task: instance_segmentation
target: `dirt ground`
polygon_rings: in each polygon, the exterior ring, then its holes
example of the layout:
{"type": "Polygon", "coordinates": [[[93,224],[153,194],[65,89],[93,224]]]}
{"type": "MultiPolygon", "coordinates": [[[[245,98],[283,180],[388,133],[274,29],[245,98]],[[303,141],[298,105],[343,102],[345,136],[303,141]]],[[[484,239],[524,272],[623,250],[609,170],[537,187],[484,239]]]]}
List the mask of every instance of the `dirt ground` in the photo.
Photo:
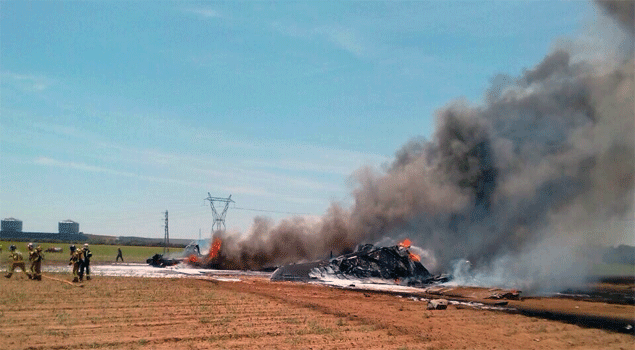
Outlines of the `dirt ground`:
{"type": "MultiPolygon", "coordinates": [[[[425,302],[406,297],[346,290],[316,285],[285,282],[272,282],[260,277],[241,277],[239,281],[222,281],[200,278],[161,279],[157,278],[97,277],[78,286],[55,280],[31,281],[20,275],[0,282],[0,335],[3,349],[334,349],[635,349],[635,336],[525,316],[451,306],[446,310],[427,310],[425,302]]],[[[634,306],[622,306],[620,314],[635,316],[634,306]]],[[[64,279],[66,275],[48,274],[49,277],[64,279]]],[[[571,302],[567,307],[574,308],[582,302],[571,302]]],[[[540,299],[532,299],[531,303],[540,304],[540,299]]]]}

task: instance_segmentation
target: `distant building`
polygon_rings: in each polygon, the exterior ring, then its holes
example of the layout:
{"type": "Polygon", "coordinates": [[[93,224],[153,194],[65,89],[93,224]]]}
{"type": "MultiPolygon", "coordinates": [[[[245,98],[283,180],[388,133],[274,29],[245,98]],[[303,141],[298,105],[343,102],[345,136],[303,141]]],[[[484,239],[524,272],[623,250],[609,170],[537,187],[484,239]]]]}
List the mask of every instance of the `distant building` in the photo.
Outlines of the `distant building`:
{"type": "Polygon", "coordinates": [[[79,223],[75,222],[71,220],[67,220],[59,222],[58,227],[58,233],[61,234],[78,234],[79,232],[79,223]]]}
{"type": "Polygon", "coordinates": [[[22,221],[14,218],[7,218],[1,221],[1,231],[12,232],[22,232],[22,225],[23,225],[22,221]]]}
{"type": "Polygon", "coordinates": [[[79,231],[79,223],[69,220],[59,222],[58,231],[53,233],[47,232],[24,232],[22,226],[22,221],[14,218],[8,218],[1,221],[0,240],[23,241],[53,242],[72,241],[76,242],[85,241],[89,238],[79,231]]]}

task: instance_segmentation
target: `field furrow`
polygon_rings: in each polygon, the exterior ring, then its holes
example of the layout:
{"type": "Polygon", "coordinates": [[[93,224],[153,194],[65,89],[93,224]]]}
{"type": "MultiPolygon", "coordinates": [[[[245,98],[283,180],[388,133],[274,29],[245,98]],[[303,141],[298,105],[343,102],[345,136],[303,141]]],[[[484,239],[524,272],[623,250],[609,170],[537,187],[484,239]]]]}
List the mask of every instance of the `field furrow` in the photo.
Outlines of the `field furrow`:
{"type": "Polygon", "coordinates": [[[4,280],[0,287],[0,335],[3,340],[3,349],[207,349],[211,348],[226,349],[415,349],[462,348],[475,349],[506,348],[530,349],[551,348],[574,349],[599,348],[613,349],[632,348],[633,340],[631,336],[522,316],[451,307],[447,310],[428,311],[424,302],[387,295],[361,293],[305,284],[273,283],[261,278],[240,282],[215,282],[193,279],[158,279],[99,277],[86,283],[80,288],[49,279],[37,282],[20,279],[4,280]]]}

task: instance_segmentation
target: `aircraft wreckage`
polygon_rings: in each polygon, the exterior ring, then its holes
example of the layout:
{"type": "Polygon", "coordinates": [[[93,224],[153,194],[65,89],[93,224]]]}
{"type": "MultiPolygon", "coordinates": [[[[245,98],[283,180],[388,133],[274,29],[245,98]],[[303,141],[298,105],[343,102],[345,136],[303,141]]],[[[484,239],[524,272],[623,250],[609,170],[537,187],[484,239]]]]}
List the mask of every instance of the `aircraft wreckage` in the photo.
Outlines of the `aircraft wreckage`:
{"type": "Polygon", "coordinates": [[[355,252],[343,255],[327,260],[306,263],[286,265],[278,268],[271,276],[271,281],[305,281],[313,279],[318,279],[328,276],[343,278],[374,279],[392,280],[398,284],[412,286],[421,286],[439,282],[445,282],[449,280],[449,275],[433,275],[420,263],[420,257],[410,251],[411,242],[407,239],[398,245],[389,247],[378,247],[371,244],[360,245],[355,252]]]}
{"type": "Polygon", "coordinates": [[[172,255],[168,255],[156,254],[146,260],[149,265],[156,267],[162,267],[173,266],[181,263],[185,263],[197,267],[203,267],[214,268],[218,267],[215,263],[218,257],[222,243],[220,239],[216,238],[210,246],[207,253],[201,253],[201,246],[210,245],[206,241],[202,240],[195,241],[186,246],[183,252],[172,255]]]}
{"type": "MultiPolygon", "coordinates": [[[[422,286],[434,283],[445,282],[450,279],[449,275],[433,275],[421,264],[419,256],[410,251],[411,242],[407,239],[397,245],[386,247],[380,247],[370,244],[363,244],[357,247],[355,252],[328,259],[304,263],[296,263],[278,267],[271,275],[271,281],[305,281],[327,277],[365,279],[377,279],[389,281],[402,285],[413,286],[422,286]]],[[[182,253],[175,257],[168,257],[157,254],[147,260],[148,264],[157,267],[164,267],[184,263],[192,266],[216,269],[223,269],[218,262],[221,254],[220,250],[222,243],[220,239],[216,238],[211,245],[208,252],[201,254],[199,242],[194,242],[186,247],[182,253]]]]}

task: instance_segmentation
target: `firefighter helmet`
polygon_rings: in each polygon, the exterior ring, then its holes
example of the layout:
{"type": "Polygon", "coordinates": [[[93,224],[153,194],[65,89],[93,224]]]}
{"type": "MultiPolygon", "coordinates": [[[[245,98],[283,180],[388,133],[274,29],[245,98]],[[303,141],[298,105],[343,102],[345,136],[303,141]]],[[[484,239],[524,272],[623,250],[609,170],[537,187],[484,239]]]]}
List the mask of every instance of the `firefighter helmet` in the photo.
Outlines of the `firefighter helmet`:
{"type": "Polygon", "coordinates": [[[76,249],[75,245],[70,245],[69,249],[70,249],[71,252],[74,252],[76,249]]]}
{"type": "Polygon", "coordinates": [[[11,251],[15,251],[16,250],[16,246],[14,245],[10,245],[9,250],[11,251]]]}

